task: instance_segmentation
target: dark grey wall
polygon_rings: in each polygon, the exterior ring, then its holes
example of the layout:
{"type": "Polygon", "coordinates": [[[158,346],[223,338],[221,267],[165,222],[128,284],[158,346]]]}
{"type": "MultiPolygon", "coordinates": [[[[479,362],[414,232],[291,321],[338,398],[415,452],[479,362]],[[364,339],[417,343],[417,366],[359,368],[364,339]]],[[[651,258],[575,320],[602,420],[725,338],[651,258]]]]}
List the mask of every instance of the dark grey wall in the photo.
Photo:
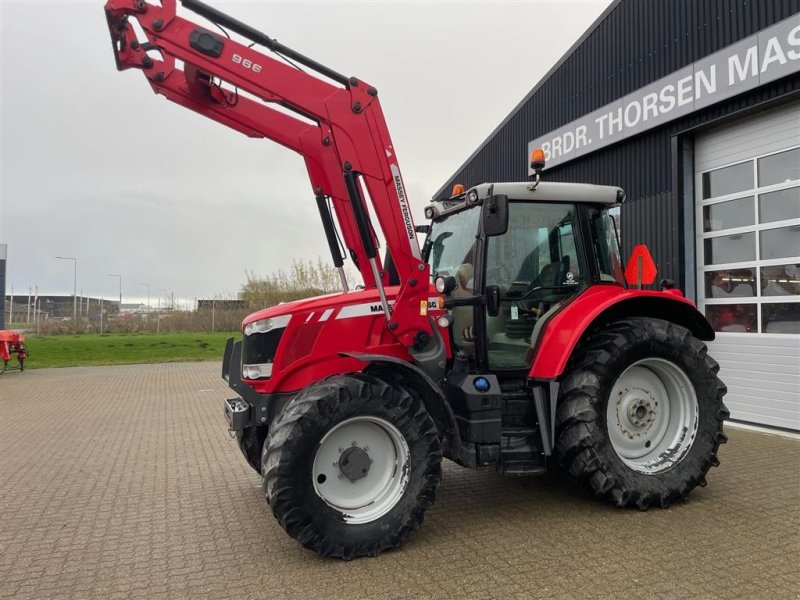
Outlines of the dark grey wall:
{"type": "MultiPolygon", "coordinates": [[[[741,39],[799,12],[800,0],[619,0],[582,42],[485,143],[442,187],[439,194],[445,196],[455,182],[470,186],[487,181],[518,181],[527,179],[527,146],[528,142],[741,39]]],[[[647,242],[663,276],[683,282],[680,190],[676,188],[678,164],[672,164],[673,136],[772,102],[780,102],[800,95],[800,76],[793,75],[594,153],[546,171],[547,180],[617,185],[625,189],[629,198],[622,211],[624,253],[628,253],[634,243],[647,242]]]]}

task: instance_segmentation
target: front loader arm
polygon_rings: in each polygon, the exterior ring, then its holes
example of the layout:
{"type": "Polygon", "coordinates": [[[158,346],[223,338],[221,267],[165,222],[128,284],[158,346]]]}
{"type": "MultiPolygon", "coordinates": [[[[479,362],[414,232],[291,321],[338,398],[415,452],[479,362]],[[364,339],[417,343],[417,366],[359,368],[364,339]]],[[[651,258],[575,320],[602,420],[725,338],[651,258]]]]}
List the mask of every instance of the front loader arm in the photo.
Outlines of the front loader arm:
{"type": "MultiPolygon", "coordinates": [[[[338,163],[333,149],[324,143],[320,144],[319,135],[327,136],[330,140],[331,133],[327,125],[314,126],[241,95],[219,87],[210,86],[207,80],[196,68],[189,66],[185,72],[174,67],[174,58],[166,55],[159,71],[144,71],[155,93],[163,95],[169,100],[221,123],[250,137],[270,139],[302,155],[304,159],[315,195],[330,197],[343,233],[344,242],[360,269],[365,285],[372,288],[376,283],[364,252],[358,240],[358,233],[347,197],[347,191],[338,172],[338,163]]],[[[342,263],[339,250],[331,247],[335,266],[341,269],[342,263]]]]}
{"type": "Polygon", "coordinates": [[[303,155],[317,200],[331,197],[345,244],[351,251],[368,287],[376,286],[383,301],[389,331],[408,348],[419,347],[432,331],[426,315],[429,274],[428,265],[422,262],[410,210],[394,148],[374,88],[354,78],[347,78],[278,44],[266,36],[197,1],[183,0],[184,6],[280,54],[287,55],[334,82],[332,83],[283,63],[248,46],[205,29],[176,15],[176,0],[162,0],[160,7],[141,0],[109,0],[105,6],[118,70],[134,68],[142,70],[156,93],[250,136],[269,138],[303,155]],[[391,310],[386,302],[383,287],[387,280],[376,251],[376,239],[363,196],[365,190],[400,277],[401,287],[391,310]],[[147,39],[139,41],[130,21],[136,18],[147,39]],[[215,83],[215,79],[248,93],[261,102],[215,83]],[[272,103],[296,113],[300,119],[268,106],[272,103]],[[147,51],[157,50],[162,59],[148,57],[147,51]],[[183,63],[183,71],[175,65],[178,60],[183,63]]]}

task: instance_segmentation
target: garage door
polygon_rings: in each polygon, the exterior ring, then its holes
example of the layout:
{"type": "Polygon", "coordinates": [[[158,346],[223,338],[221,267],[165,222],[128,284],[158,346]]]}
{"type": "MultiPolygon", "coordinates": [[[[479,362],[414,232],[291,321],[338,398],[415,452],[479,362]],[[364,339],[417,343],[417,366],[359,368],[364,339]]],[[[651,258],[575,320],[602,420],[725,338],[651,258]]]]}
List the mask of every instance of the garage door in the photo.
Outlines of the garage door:
{"type": "Polygon", "coordinates": [[[697,138],[695,144],[696,243],[698,304],[717,332],[717,339],[709,345],[710,354],[721,364],[720,376],[728,387],[727,403],[733,419],[779,427],[800,430],[800,104],[795,104],[757,115],[709,132],[697,138]]]}

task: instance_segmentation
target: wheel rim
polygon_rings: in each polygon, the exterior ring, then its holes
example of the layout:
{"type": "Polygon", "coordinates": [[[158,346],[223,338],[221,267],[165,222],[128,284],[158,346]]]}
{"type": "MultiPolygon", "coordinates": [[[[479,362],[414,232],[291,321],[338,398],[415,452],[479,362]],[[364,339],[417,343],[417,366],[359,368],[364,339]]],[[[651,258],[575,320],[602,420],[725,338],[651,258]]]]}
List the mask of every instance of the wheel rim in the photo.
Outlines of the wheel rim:
{"type": "Polygon", "coordinates": [[[313,463],[312,480],[315,492],[328,505],[341,512],[345,522],[352,524],[367,523],[376,520],[391,510],[403,496],[409,479],[409,449],[404,437],[396,427],[387,421],[376,417],[362,416],[346,420],[333,427],[320,441],[313,463]]]}
{"type": "Polygon", "coordinates": [[[689,378],[682,369],[670,361],[659,358],[651,357],[634,362],[619,376],[611,391],[607,407],[607,427],[611,444],[617,454],[626,465],[639,473],[652,474],[660,473],[674,467],[686,456],[696,437],[699,411],[695,389],[689,378]]]}

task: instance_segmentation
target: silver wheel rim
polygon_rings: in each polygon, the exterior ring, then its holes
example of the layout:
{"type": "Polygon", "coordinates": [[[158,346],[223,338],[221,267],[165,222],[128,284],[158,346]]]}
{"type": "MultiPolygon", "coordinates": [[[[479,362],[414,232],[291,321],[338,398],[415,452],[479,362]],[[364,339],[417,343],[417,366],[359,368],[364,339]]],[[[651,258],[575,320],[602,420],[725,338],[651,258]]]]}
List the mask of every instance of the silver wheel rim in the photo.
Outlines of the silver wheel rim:
{"type": "Polygon", "coordinates": [[[312,481],[315,492],[326,504],[340,512],[348,524],[364,524],[378,519],[390,511],[403,496],[409,479],[409,449],[404,437],[394,425],[378,417],[362,416],[346,420],[336,425],[322,438],[317,449],[312,470],[312,481]]]}
{"type": "Polygon", "coordinates": [[[640,473],[649,475],[663,472],[675,466],[686,456],[696,437],[698,422],[698,402],[694,387],[686,373],[671,361],[652,357],[633,362],[618,378],[611,391],[607,407],[607,426],[610,442],[616,453],[627,466],[640,473]]]}

